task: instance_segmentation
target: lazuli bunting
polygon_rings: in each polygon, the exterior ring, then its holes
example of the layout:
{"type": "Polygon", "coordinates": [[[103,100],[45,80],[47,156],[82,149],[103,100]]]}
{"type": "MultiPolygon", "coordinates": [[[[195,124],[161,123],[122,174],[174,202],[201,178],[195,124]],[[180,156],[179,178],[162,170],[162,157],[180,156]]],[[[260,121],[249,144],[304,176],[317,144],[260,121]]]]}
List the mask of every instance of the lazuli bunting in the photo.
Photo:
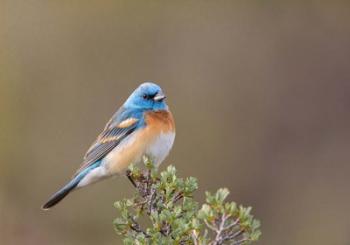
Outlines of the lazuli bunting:
{"type": "Polygon", "coordinates": [[[57,192],[43,205],[43,209],[48,209],[55,205],[73,190],[80,188],[117,174],[125,173],[130,163],[140,163],[144,155],[150,158],[157,167],[165,159],[172,147],[175,137],[175,126],[172,114],[169,110],[165,100],[166,97],[159,86],[151,82],[147,82],[140,85],[129,97],[122,106],[112,117],[96,140],[88,150],[84,157],[83,163],[69,182],[57,192]]]}

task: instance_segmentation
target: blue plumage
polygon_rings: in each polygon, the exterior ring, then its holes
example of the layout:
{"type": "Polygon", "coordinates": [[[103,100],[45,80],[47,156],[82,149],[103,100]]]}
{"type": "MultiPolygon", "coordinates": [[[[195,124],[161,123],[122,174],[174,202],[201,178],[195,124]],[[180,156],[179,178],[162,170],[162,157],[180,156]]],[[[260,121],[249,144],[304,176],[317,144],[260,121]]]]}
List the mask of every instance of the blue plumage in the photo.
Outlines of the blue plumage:
{"type": "Polygon", "coordinates": [[[147,82],[138,87],[130,96],[124,104],[123,107],[127,109],[136,110],[138,109],[142,111],[149,110],[165,110],[168,108],[164,100],[165,97],[160,87],[157,85],[153,83],[149,82],[147,82]]]}

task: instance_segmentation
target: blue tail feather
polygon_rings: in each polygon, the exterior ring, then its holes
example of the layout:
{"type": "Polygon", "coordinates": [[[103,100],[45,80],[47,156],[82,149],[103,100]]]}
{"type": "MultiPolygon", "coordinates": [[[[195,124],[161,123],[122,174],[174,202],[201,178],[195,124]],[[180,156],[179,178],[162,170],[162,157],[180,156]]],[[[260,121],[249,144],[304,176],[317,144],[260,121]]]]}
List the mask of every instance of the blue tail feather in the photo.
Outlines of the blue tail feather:
{"type": "Polygon", "coordinates": [[[99,166],[100,165],[100,161],[98,161],[82,171],[74,177],[71,181],[58,191],[50,197],[48,201],[42,206],[43,207],[41,208],[46,210],[52,207],[62,200],[63,198],[69,194],[72,190],[76,188],[79,183],[91,170],[99,166]]]}

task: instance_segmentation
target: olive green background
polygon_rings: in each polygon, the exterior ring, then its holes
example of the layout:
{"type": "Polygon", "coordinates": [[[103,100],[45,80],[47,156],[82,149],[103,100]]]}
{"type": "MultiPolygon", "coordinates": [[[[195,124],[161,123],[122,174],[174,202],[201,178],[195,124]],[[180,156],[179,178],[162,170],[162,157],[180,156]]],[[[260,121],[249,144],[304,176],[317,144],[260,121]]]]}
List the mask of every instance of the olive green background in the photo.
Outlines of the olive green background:
{"type": "Polygon", "coordinates": [[[120,177],[105,181],[73,193],[51,211],[45,212],[39,208],[47,198],[70,178],[80,163],[83,155],[109,118],[138,84],[145,80],[153,80],[160,84],[168,96],[168,103],[176,119],[177,135],[173,150],[163,165],[175,164],[181,176],[196,176],[201,184],[196,198],[203,201],[203,191],[226,186],[231,190],[230,199],[254,207],[253,213],[262,221],[263,237],[257,244],[273,245],[318,244],[350,245],[350,222],[349,207],[350,199],[349,160],[350,130],[350,6],[349,1],[121,1],[78,1],[0,0],[0,244],[67,245],[120,244],[120,239],[113,231],[112,220],[118,215],[112,205],[114,201],[131,195],[132,187],[125,177],[120,177]]]}

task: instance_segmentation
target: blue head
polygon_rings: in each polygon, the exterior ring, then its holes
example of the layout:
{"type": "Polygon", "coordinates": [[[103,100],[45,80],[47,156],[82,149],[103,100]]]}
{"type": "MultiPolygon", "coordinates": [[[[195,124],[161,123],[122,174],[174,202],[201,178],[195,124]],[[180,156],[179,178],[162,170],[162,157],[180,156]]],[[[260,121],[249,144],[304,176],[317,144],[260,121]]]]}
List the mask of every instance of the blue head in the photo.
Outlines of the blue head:
{"type": "Polygon", "coordinates": [[[132,93],[124,104],[124,108],[128,108],[146,110],[164,110],[168,108],[167,104],[165,102],[165,98],[166,98],[162,90],[157,84],[150,82],[146,82],[142,84],[132,93]]]}

